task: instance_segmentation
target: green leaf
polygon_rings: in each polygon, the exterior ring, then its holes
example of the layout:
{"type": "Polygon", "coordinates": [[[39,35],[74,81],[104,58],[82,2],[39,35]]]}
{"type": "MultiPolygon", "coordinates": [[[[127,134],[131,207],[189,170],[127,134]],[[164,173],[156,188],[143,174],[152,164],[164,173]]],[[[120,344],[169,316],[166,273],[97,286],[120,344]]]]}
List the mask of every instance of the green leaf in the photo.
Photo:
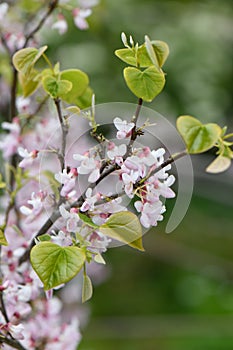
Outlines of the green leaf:
{"type": "Polygon", "coordinates": [[[93,90],[88,86],[86,90],[85,90],[83,94],[76,99],[75,103],[80,109],[84,109],[90,107],[92,103],[93,90]]]}
{"type": "Polygon", "coordinates": [[[45,241],[46,242],[51,241],[51,236],[48,234],[42,234],[44,235],[40,235],[37,239],[39,239],[37,240],[41,242],[45,241]]]}
{"type": "Polygon", "coordinates": [[[104,264],[105,266],[106,263],[104,259],[100,253],[97,253],[94,257],[94,261],[100,264],[104,264]]]}
{"type": "Polygon", "coordinates": [[[34,80],[37,75],[38,75],[38,71],[32,69],[28,75],[25,75],[21,73],[19,75],[19,79],[23,92],[24,97],[27,97],[31,95],[37,88],[39,84],[39,82],[38,80],[34,80]]]}
{"type": "Polygon", "coordinates": [[[169,54],[169,47],[166,42],[157,40],[153,40],[155,41],[151,41],[151,43],[154,49],[157,59],[160,68],[161,67],[164,65],[164,64],[169,54]]]}
{"type": "Polygon", "coordinates": [[[90,299],[91,299],[93,293],[93,289],[91,279],[85,274],[83,275],[83,279],[82,296],[82,301],[83,303],[89,300],[90,299]]]}
{"type": "Polygon", "coordinates": [[[159,69],[159,63],[157,57],[157,56],[150,40],[148,36],[146,34],[145,39],[145,47],[150,60],[154,64],[157,69],[159,69]]]}
{"type": "Polygon", "coordinates": [[[189,116],[180,116],[177,120],[177,128],[179,132],[184,140],[187,147],[187,149],[190,154],[195,154],[204,152],[208,150],[214,146],[220,136],[222,131],[220,127],[216,124],[212,123],[207,124],[203,124],[197,119],[193,117],[189,116]]]}
{"type": "Polygon", "coordinates": [[[25,48],[18,51],[13,55],[13,63],[16,70],[25,75],[31,74],[30,73],[30,72],[34,65],[39,59],[47,49],[47,46],[44,46],[39,49],[38,49],[31,47],[25,48]]]}
{"type": "Polygon", "coordinates": [[[3,180],[1,172],[0,175],[0,189],[2,189],[6,187],[6,184],[3,180]]]}
{"type": "Polygon", "coordinates": [[[7,240],[5,236],[4,232],[0,227],[0,245],[2,245],[7,246],[8,244],[7,240]]]}
{"type": "Polygon", "coordinates": [[[137,63],[135,50],[133,50],[129,48],[122,48],[124,49],[119,49],[115,51],[115,55],[119,58],[124,62],[130,65],[137,67],[137,63]]]}
{"type": "Polygon", "coordinates": [[[70,81],[66,80],[59,80],[53,76],[47,75],[43,78],[43,80],[42,81],[44,89],[52,98],[55,98],[60,97],[72,90],[72,84],[70,81]]]}
{"type": "Polygon", "coordinates": [[[127,48],[119,49],[115,51],[115,55],[119,58],[124,62],[132,66],[137,67],[148,67],[154,64],[158,67],[162,67],[166,60],[169,54],[169,48],[166,42],[155,40],[154,41],[150,41],[152,48],[154,52],[153,56],[155,56],[156,64],[153,61],[150,57],[147,51],[146,45],[144,44],[140,46],[139,47],[137,52],[137,54],[135,49],[127,48]]]}
{"type": "Polygon", "coordinates": [[[86,215],[83,213],[79,212],[78,214],[81,220],[86,224],[91,227],[95,228],[99,228],[99,226],[94,223],[91,219],[91,218],[86,215]]]}
{"type": "Polygon", "coordinates": [[[128,67],[124,69],[124,77],[127,85],[132,92],[138,97],[142,99],[147,102],[151,102],[162,90],[165,84],[165,80],[163,72],[157,70],[155,66],[151,66],[143,71],[133,67],[128,67]]]}
{"type": "Polygon", "coordinates": [[[136,215],[128,211],[122,211],[124,212],[113,213],[110,217],[104,224],[99,227],[99,231],[111,238],[115,239],[128,245],[139,250],[144,251],[142,244],[142,230],[141,225],[136,215]]]}
{"type": "Polygon", "coordinates": [[[76,102],[77,98],[83,94],[87,88],[89,81],[88,77],[85,73],[80,70],[76,69],[70,69],[68,70],[62,71],[60,76],[62,80],[64,80],[68,81],[72,83],[72,88],[69,92],[65,92],[60,95],[61,98],[65,101],[71,104],[76,102]]]}
{"type": "Polygon", "coordinates": [[[231,165],[231,159],[227,157],[220,155],[218,157],[214,159],[214,161],[210,163],[210,165],[206,168],[206,172],[215,174],[223,172],[227,170],[231,165]]]}
{"type": "Polygon", "coordinates": [[[48,290],[67,282],[77,275],[83,266],[86,259],[86,256],[83,250],[75,246],[62,247],[58,245],[51,242],[41,242],[32,248],[30,256],[31,263],[33,268],[43,283],[44,285],[44,289],[48,290]]]}

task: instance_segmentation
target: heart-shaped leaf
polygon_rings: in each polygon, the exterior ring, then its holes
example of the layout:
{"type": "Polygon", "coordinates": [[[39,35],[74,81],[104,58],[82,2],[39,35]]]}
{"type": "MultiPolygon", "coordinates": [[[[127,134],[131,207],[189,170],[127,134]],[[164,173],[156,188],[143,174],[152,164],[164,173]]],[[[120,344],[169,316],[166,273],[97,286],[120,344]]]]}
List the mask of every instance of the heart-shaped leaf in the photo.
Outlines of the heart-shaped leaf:
{"type": "Polygon", "coordinates": [[[58,245],[51,242],[41,242],[32,248],[30,256],[32,266],[44,285],[44,289],[48,290],[67,282],[77,275],[83,266],[86,258],[84,251],[79,248],[75,246],[68,246],[63,247],[58,245]]]}
{"type": "Polygon", "coordinates": [[[141,225],[136,215],[132,213],[127,211],[115,213],[110,216],[110,217],[104,224],[100,226],[99,230],[104,234],[109,237],[115,239],[128,245],[139,250],[144,251],[142,244],[142,230],[141,225]]]}
{"type": "Polygon", "coordinates": [[[129,48],[122,48],[124,49],[119,49],[115,51],[115,55],[119,58],[124,62],[130,65],[137,67],[137,62],[135,54],[135,50],[133,50],[129,48]]]}
{"type": "Polygon", "coordinates": [[[42,81],[44,89],[52,98],[55,98],[63,96],[63,95],[68,93],[72,88],[72,84],[70,81],[66,80],[57,80],[54,76],[46,75],[43,79],[42,81]]]}
{"type": "Polygon", "coordinates": [[[180,116],[177,120],[177,128],[179,132],[184,140],[187,147],[188,152],[191,154],[195,154],[204,152],[208,150],[214,146],[221,134],[222,130],[217,124],[211,123],[207,124],[203,124],[197,119],[193,117],[189,116],[180,116]]]}
{"type": "MultiPolygon", "coordinates": [[[[148,67],[154,64],[149,55],[145,44],[144,44],[140,46],[139,47],[137,51],[130,48],[117,49],[114,54],[124,62],[130,65],[135,67],[139,67],[143,68],[148,67]]],[[[166,60],[169,54],[169,48],[167,44],[165,42],[156,40],[157,41],[150,41],[152,48],[153,52],[154,50],[153,56],[155,56],[156,62],[156,66],[158,67],[162,67],[166,60]]]]}
{"type": "Polygon", "coordinates": [[[60,76],[62,80],[64,80],[68,81],[72,83],[72,88],[69,92],[65,93],[65,92],[60,95],[61,98],[65,101],[71,104],[76,102],[79,96],[80,96],[84,93],[87,88],[89,81],[88,77],[85,73],[80,70],[76,69],[70,69],[68,70],[62,71],[60,76]]]}
{"type": "Polygon", "coordinates": [[[37,49],[33,47],[30,47],[22,49],[16,52],[13,56],[13,62],[15,69],[25,75],[29,74],[31,70],[35,64],[47,49],[47,46],[40,47],[42,48],[37,49]]]}
{"type": "Polygon", "coordinates": [[[215,158],[213,162],[206,168],[206,172],[215,174],[223,172],[227,170],[231,165],[231,159],[227,157],[220,155],[216,158],[215,158]]]}
{"type": "Polygon", "coordinates": [[[155,66],[151,66],[143,71],[133,67],[128,67],[124,69],[124,76],[126,83],[129,88],[137,97],[142,99],[147,102],[151,102],[162,90],[165,84],[165,80],[164,73],[161,71],[157,70],[155,66]]]}
{"type": "Polygon", "coordinates": [[[37,75],[38,75],[38,71],[31,69],[30,73],[27,75],[25,75],[21,73],[19,75],[19,80],[22,87],[24,97],[27,97],[31,95],[37,88],[39,84],[39,80],[34,80],[37,75]]]}

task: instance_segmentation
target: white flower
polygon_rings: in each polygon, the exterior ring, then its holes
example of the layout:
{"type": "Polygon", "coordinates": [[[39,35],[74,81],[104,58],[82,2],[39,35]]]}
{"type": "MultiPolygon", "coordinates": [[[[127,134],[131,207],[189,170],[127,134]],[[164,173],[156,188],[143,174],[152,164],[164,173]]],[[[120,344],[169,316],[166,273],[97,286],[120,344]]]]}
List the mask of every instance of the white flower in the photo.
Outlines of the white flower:
{"type": "Polygon", "coordinates": [[[87,23],[86,18],[90,16],[92,14],[92,10],[90,9],[83,9],[77,8],[73,10],[74,22],[76,26],[77,27],[82,30],[85,30],[89,28],[88,21],[87,23]]]}
{"type": "Polygon", "coordinates": [[[144,204],[140,201],[136,201],[134,204],[135,207],[138,212],[141,212],[140,222],[145,228],[149,228],[151,226],[155,226],[157,225],[157,221],[159,221],[163,220],[163,216],[161,214],[165,212],[165,207],[162,203],[161,201],[158,201],[152,204],[151,204],[147,202],[144,204]]]}
{"type": "Polygon", "coordinates": [[[61,14],[59,14],[58,19],[56,22],[54,22],[51,28],[57,30],[60,35],[62,35],[67,32],[68,26],[68,25],[63,15],[61,14]]]}
{"type": "Polygon", "coordinates": [[[98,192],[96,195],[92,196],[92,189],[90,188],[88,188],[85,195],[86,195],[86,198],[80,209],[83,213],[84,212],[89,210],[92,211],[94,210],[94,206],[96,202],[100,199],[100,195],[98,192]]]}
{"type": "Polygon", "coordinates": [[[129,198],[132,198],[133,196],[133,184],[135,184],[138,178],[138,172],[131,171],[130,174],[124,173],[122,175],[122,180],[125,186],[124,189],[129,198]]]}
{"type": "Polygon", "coordinates": [[[29,98],[25,98],[21,96],[19,97],[17,97],[16,102],[16,106],[18,110],[18,111],[20,114],[23,113],[28,113],[29,111],[30,104],[31,102],[29,98]]]}
{"type": "Polygon", "coordinates": [[[18,154],[24,159],[19,163],[19,167],[24,168],[25,168],[33,163],[34,159],[37,157],[38,153],[37,149],[30,152],[28,150],[21,147],[18,147],[18,154]]]}
{"type": "Polygon", "coordinates": [[[61,205],[59,208],[60,213],[62,217],[66,220],[66,227],[68,232],[76,232],[78,227],[79,217],[75,208],[71,208],[70,211],[68,211],[66,210],[64,205],[61,205]]]}
{"type": "Polygon", "coordinates": [[[70,246],[72,244],[72,240],[70,236],[65,234],[64,232],[60,230],[58,233],[59,234],[51,235],[51,241],[56,244],[60,246],[70,246]]]}
{"type": "Polygon", "coordinates": [[[91,249],[96,251],[96,250],[101,253],[105,252],[106,251],[109,244],[112,240],[105,235],[100,232],[93,232],[90,237],[90,241],[91,245],[90,247],[91,249]]]}
{"type": "Polygon", "coordinates": [[[62,189],[61,190],[61,195],[65,197],[69,195],[70,195],[71,192],[73,192],[73,195],[77,192],[73,191],[76,182],[77,172],[75,168],[73,168],[68,172],[67,173],[67,169],[63,169],[63,171],[55,174],[54,176],[57,181],[63,185],[62,189]]]}
{"type": "Polygon", "coordinates": [[[117,134],[117,138],[119,139],[123,139],[129,136],[132,129],[134,128],[135,124],[131,122],[129,124],[125,119],[124,121],[118,117],[117,117],[113,120],[115,127],[116,127],[118,131],[117,134]]]}
{"type": "Polygon", "coordinates": [[[125,144],[121,144],[120,146],[116,146],[108,151],[107,150],[107,155],[111,160],[115,160],[116,164],[120,165],[118,166],[122,165],[123,161],[123,155],[125,155],[127,148],[125,144]]]}
{"type": "Polygon", "coordinates": [[[79,174],[86,175],[86,174],[90,174],[88,178],[88,180],[90,183],[94,183],[95,182],[99,179],[100,175],[100,170],[99,170],[101,165],[100,162],[91,158],[86,155],[74,154],[73,157],[73,159],[78,160],[76,161],[81,162],[80,166],[77,169],[79,174]]]}
{"type": "Polygon", "coordinates": [[[9,323],[9,330],[12,335],[15,339],[20,340],[24,339],[24,334],[23,336],[24,330],[24,325],[22,324],[14,325],[9,323]]]}
{"type": "Polygon", "coordinates": [[[40,214],[43,208],[43,204],[42,202],[46,196],[46,193],[41,191],[38,193],[36,195],[34,191],[31,195],[31,199],[26,202],[32,207],[22,206],[20,208],[21,213],[27,216],[28,216],[28,221],[30,221],[40,214]]]}

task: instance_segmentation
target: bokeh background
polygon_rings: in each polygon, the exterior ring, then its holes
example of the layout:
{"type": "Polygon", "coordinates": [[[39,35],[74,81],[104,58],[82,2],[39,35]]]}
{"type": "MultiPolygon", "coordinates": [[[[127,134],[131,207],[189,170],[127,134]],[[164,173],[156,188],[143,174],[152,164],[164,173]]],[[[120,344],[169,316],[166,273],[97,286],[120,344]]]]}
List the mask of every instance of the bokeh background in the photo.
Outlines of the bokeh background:
{"type": "MultiPolygon", "coordinates": [[[[214,156],[210,153],[199,158],[194,155],[195,183],[193,199],[185,219],[172,234],[165,234],[166,221],[145,235],[144,239],[145,253],[141,253],[126,247],[109,250],[105,256],[108,264],[106,271],[108,277],[105,282],[95,288],[94,296],[90,304],[91,315],[89,324],[82,330],[84,338],[79,350],[203,350],[218,350],[233,349],[233,167],[220,176],[205,174],[204,169],[214,156]]],[[[232,101],[233,61],[233,3],[228,0],[176,0],[102,0],[90,19],[90,30],[86,32],[79,31],[70,24],[71,30],[63,36],[45,33],[44,41],[50,45],[49,55],[60,61],[62,68],[81,68],[89,74],[97,103],[118,101],[136,103],[135,98],[126,87],[122,77],[123,64],[114,55],[114,50],[122,47],[120,36],[122,31],[133,36],[135,41],[142,42],[146,33],[152,39],[165,40],[170,46],[170,56],[164,67],[167,74],[167,81],[164,91],[149,106],[165,116],[173,123],[179,114],[188,114],[198,117],[204,122],[213,121],[223,126],[227,123],[233,131],[232,101]]]]}

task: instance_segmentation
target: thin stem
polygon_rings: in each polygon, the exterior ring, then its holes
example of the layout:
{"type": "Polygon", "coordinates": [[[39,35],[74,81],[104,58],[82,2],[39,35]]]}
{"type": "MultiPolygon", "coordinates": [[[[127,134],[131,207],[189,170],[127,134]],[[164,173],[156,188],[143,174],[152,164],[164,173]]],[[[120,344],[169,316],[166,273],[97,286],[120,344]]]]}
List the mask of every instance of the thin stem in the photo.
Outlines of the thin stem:
{"type": "Polygon", "coordinates": [[[14,349],[23,350],[28,350],[23,346],[18,342],[18,341],[14,339],[10,339],[2,335],[0,335],[0,345],[2,342],[2,344],[4,343],[14,348],[14,349]]]}
{"type": "Polygon", "coordinates": [[[56,8],[58,6],[59,0],[51,0],[47,11],[44,15],[39,22],[31,32],[26,36],[25,41],[23,47],[24,48],[26,47],[30,39],[32,39],[36,33],[40,30],[47,19],[52,13],[56,8]]]}
{"type": "Polygon", "coordinates": [[[55,98],[54,101],[56,108],[59,121],[62,133],[62,142],[61,149],[58,155],[60,161],[61,167],[61,171],[64,169],[65,165],[65,157],[66,143],[66,139],[68,131],[68,128],[62,115],[61,106],[61,102],[59,98],[55,98]]]}
{"type": "Polygon", "coordinates": [[[22,256],[19,260],[19,265],[21,265],[21,264],[29,259],[30,252],[33,247],[35,244],[35,239],[40,236],[47,232],[49,229],[56,221],[60,216],[60,214],[59,210],[56,210],[47,220],[40,229],[32,240],[30,245],[22,256]]]}
{"type": "Polygon", "coordinates": [[[0,291],[0,302],[1,306],[0,308],[3,316],[7,324],[9,321],[9,320],[6,309],[5,304],[3,298],[3,291],[0,291]]]}
{"type": "Polygon", "coordinates": [[[143,99],[141,98],[139,98],[137,108],[135,114],[132,118],[131,122],[133,122],[135,124],[133,128],[131,133],[131,137],[128,145],[127,146],[127,151],[125,157],[126,159],[132,152],[132,148],[135,141],[138,135],[137,132],[137,122],[141,109],[143,103],[143,99]]]}
{"type": "Polygon", "coordinates": [[[147,175],[147,176],[140,180],[140,185],[144,183],[147,179],[157,173],[168,165],[171,164],[180,158],[181,158],[187,155],[188,154],[187,150],[185,150],[171,156],[165,161],[157,168],[147,175]]]}
{"type": "Polygon", "coordinates": [[[16,96],[17,92],[18,78],[18,73],[16,69],[15,69],[13,65],[12,66],[12,75],[11,92],[11,99],[10,108],[9,121],[11,122],[16,115],[17,114],[16,105],[16,96]]]}

